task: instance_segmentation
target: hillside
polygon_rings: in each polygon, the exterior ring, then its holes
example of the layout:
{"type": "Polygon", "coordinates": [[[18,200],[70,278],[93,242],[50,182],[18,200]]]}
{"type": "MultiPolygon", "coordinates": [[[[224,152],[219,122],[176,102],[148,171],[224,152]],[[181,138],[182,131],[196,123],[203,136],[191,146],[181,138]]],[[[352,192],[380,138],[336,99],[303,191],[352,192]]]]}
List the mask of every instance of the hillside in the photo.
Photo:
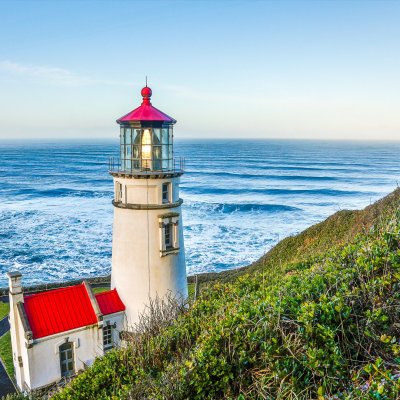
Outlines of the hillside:
{"type": "MultiPolygon", "coordinates": [[[[252,272],[270,269],[281,269],[285,270],[290,269],[290,264],[299,262],[306,259],[311,256],[321,255],[333,247],[342,245],[352,240],[357,234],[367,232],[369,229],[378,224],[383,220],[399,206],[400,202],[400,188],[398,188],[388,195],[362,210],[342,210],[337,212],[322,222],[314,225],[296,235],[287,237],[281,241],[257,261],[248,266],[234,270],[225,271],[218,273],[206,273],[198,275],[198,281],[202,283],[216,280],[221,281],[228,281],[244,274],[252,272]]],[[[190,277],[190,281],[194,283],[194,277],[190,277]]]]}
{"type": "Polygon", "coordinates": [[[53,397],[57,400],[75,399],[325,399],[398,399],[400,395],[400,189],[362,211],[342,211],[296,236],[283,240],[261,259],[248,268],[205,278],[199,298],[189,309],[176,307],[177,319],[162,317],[154,310],[155,318],[142,322],[140,335],[133,337],[131,346],[110,352],[53,397]]]}

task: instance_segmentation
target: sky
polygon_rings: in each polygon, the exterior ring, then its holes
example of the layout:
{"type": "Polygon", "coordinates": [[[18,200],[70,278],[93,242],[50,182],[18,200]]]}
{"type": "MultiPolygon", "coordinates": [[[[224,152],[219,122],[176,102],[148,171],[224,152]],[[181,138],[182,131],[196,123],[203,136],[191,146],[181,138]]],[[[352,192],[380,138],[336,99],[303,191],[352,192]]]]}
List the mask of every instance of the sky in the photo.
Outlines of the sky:
{"type": "Polygon", "coordinates": [[[174,136],[181,138],[228,138],[237,139],[258,138],[305,139],[400,140],[400,1],[211,1],[13,1],[4,1],[0,2],[0,139],[75,138],[117,138],[118,130],[115,120],[141,104],[140,89],[144,86],[146,74],[153,93],[152,104],[178,120],[174,136]]]}

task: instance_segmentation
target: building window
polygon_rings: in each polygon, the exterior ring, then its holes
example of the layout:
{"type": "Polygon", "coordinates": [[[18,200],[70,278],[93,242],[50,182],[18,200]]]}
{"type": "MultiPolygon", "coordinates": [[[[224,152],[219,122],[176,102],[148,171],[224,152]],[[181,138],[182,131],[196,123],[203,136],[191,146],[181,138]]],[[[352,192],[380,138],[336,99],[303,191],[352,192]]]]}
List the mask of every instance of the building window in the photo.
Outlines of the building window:
{"type": "Polygon", "coordinates": [[[170,183],[163,183],[162,186],[162,203],[170,203],[170,183]]]}
{"type": "Polygon", "coordinates": [[[61,374],[62,377],[68,377],[74,374],[74,364],[73,343],[71,342],[66,342],[59,347],[60,358],[61,374]]]}
{"type": "Polygon", "coordinates": [[[111,325],[107,325],[103,327],[103,343],[104,349],[108,349],[112,347],[113,347],[112,332],[113,326],[111,325]]]}

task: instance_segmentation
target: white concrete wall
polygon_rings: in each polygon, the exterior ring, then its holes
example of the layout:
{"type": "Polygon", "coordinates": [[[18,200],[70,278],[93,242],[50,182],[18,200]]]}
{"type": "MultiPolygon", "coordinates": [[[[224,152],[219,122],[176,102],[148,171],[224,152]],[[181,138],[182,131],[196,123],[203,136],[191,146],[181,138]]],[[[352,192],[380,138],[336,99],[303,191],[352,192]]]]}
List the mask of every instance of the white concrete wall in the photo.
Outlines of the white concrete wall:
{"type": "Polygon", "coordinates": [[[30,389],[36,389],[57,381],[61,380],[61,372],[59,348],[65,341],[73,342],[74,354],[74,364],[75,372],[85,369],[85,364],[89,365],[93,362],[94,358],[103,354],[102,341],[102,329],[96,325],[77,330],[65,332],[35,340],[33,346],[27,350],[29,370],[29,380],[26,376],[26,382],[30,389]]]}
{"type": "MultiPolygon", "coordinates": [[[[93,363],[95,358],[104,354],[103,343],[103,333],[102,328],[97,325],[82,328],[34,340],[32,348],[25,348],[23,358],[26,386],[31,390],[45,386],[58,381],[62,378],[61,373],[59,347],[67,341],[73,342],[74,356],[74,369],[76,373],[84,369],[93,363]]],[[[116,329],[113,330],[113,341],[119,346],[119,332],[123,330],[124,322],[124,312],[114,314],[104,316],[103,325],[108,321],[111,325],[116,324],[116,329]]]]}
{"type": "MultiPolygon", "coordinates": [[[[138,315],[144,311],[149,298],[164,297],[169,291],[174,296],[180,296],[187,297],[187,284],[181,207],[144,210],[127,209],[114,207],[112,266],[111,288],[116,288],[126,308],[126,319],[129,328],[138,320],[138,315]],[[178,229],[180,251],[175,254],[162,255],[160,251],[160,237],[159,216],[168,213],[180,213],[178,229]]],[[[115,187],[119,184],[123,184],[123,193],[127,193],[127,198],[121,200],[133,204],[155,204],[162,205],[162,183],[169,182],[172,187],[172,203],[179,201],[179,178],[151,179],[137,179],[114,177],[115,187]]]]}

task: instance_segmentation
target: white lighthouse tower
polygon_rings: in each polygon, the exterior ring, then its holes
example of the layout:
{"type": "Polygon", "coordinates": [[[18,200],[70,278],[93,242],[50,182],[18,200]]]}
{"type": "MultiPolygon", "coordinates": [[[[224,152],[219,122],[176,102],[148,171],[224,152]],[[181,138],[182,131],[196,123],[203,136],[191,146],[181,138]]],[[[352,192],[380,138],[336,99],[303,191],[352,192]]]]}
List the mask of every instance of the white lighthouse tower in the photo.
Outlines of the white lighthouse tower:
{"type": "Polygon", "coordinates": [[[110,163],[110,172],[114,181],[114,213],[111,287],[117,289],[120,297],[126,308],[126,321],[128,331],[137,322],[139,314],[144,311],[151,298],[162,298],[168,294],[177,297],[187,298],[187,283],[181,207],[182,201],[179,196],[180,177],[183,173],[182,159],[178,164],[173,155],[173,126],[177,121],[152,106],[150,99],[153,91],[147,85],[141,91],[143,101],[139,107],[117,120],[120,127],[120,163],[110,163]]]}

